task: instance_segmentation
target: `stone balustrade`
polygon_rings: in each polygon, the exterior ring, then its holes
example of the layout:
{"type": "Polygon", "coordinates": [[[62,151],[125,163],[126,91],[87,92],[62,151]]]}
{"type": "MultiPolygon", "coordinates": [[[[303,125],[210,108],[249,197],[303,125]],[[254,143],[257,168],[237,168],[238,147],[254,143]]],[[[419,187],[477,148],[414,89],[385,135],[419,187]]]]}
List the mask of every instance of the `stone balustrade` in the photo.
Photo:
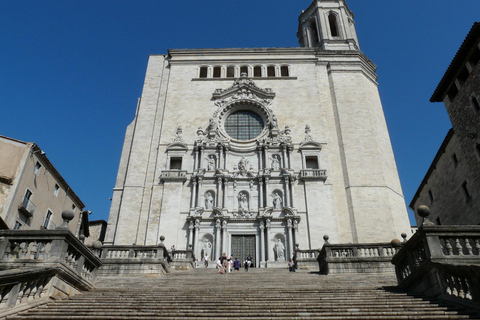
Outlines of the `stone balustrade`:
{"type": "Polygon", "coordinates": [[[103,246],[98,242],[93,244],[93,249],[97,255],[102,261],[103,265],[99,272],[99,276],[109,276],[121,274],[162,274],[170,272],[172,265],[172,255],[168,252],[163,243],[165,237],[161,236],[159,245],[144,246],[134,245],[113,245],[103,246]]]}
{"type": "Polygon", "coordinates": [[[326,170],[322,169],[303,169],[305,170],[300,170],[300,177],[298,178],[305,180],[325,180],[327,179],[326,170]]]}
{"type": "Polygon", "coordinates": [[[480,302],[480,226],[445,226],[423,225],[402,247],[393,258],[392,262],[395,266],[398,283],[401,288],[430,296],[439,296],[471,301],[480,302]]]}
{"type": "Polygon", "coordinates": [[[101,265],[101,261],[78,239],[68,230],[61,229],[53,230],[0,230],[0,269],[9,269],[25,267],[51,266],[55,267],[59,265],[69,268],[84,280],[92,284],[95,279],[97,270],[101,265]]]}
{"type": "Polygon", "coordinates": [[[161,182],[170,181],[186,181],[187,179],[187,171],[183,170],[163,170],[160,175],[160,180],[161,182]]]}
{"type": "Polygon", "coordinates": [[[0,317],[13,312],[17,312],[23,308],[48,302],[50,297],[66,297],[74,295],[79,292],[92,289],[98,270],[102,263],[99,258],[68,230],[64,227],[53,230],[0,230],[0,271],[0,311],[0,317]]]}
{"type": "Polygon", "coordinates": [[[302,270],[319,271],[319,267],[317,259],[320,251],[315,249],[307,250],[300,250],[297,245],[297,247],[294,253],[293,260],[295,263],[297,269],[302,270]]]}
{"type": "Polygon", "coordinates": [[[328,236],[326,236],[326,241],[317,259],[320,269],[320,273],[324,274],[345,273],[353,273],[357,272],[366,273],[394,272],[394,268],[390,261],[395,254],[397,249],[390,243],[355,244],[332,244],[328,243],[328,236]]]}

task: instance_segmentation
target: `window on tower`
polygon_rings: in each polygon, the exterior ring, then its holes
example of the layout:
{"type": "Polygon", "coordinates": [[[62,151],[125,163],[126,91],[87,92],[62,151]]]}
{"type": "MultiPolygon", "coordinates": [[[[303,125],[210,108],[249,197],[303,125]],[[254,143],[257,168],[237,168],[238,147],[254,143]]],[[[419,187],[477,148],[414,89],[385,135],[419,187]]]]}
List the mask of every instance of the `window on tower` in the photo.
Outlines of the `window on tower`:
{"type": "Polygon", "coordinates": [[[254,69],[254,77],[260,77],[262,76],[261,67],[262,66],[255,66],[254,69]]]}
{"type": "Polygon", "coordinates": [[[228,66],[227,69],[227,78],[233,78],[234,76],[234,66],[228,66]]]}
{"type": "Polygon", "coordinates": [[[220,78],[221,76],[221,67],[219,66],[215,67],[214,66],[213,73],[213,77],[216,78],[220,78]]]}
{"type": "Polygon", "coordinates": [[[312,46],[316,46],[318,44],[319,40],[318,32],[317,27],[316,21],[314,20],[312,20],[309,25],[311,32],[311,38],[312,46]]]}
{"type": "Polygon", "coordinates": [[[202,67],[200,67],[200,71],[199,76],[201,78],[207,78],[208,72],[208,67],[204,66],[202,67]]]}
{"type": "Polygon", "coordinates": [[[331,33],[332,37],[338,37],[339,35],[337,21],[336,15],[332,12],[331,12],[328,17],[330,28],[331,33]]]}
{"type": "Polygon", "coordinates": [[[267,76],[270,77],[275,77],[275,67],[273,66],[268,66],[267,69],[267,76]]]}

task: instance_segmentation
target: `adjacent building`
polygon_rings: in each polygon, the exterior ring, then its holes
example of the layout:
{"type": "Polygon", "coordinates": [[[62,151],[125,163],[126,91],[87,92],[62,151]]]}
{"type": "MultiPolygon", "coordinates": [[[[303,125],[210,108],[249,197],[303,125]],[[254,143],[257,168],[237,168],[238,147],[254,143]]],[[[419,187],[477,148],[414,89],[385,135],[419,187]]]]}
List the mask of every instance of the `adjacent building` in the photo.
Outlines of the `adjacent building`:
{"type": "MultiPolygon", "coordinates": [[[[421,205],[428,205],[431,210],[430,220],[436,224],[459,225],[469,224],[474,225],[480,224],[480,84],[480,23],[476,22],[473,26],[451,63],[430,100],[432,102],[443,102],[451,122],[452,126],[439,150],[419,188],[410,204],[410,208],[414,210],[421,205]]],[[[417,223],[421,223],[421,218],[416,215],[417,223]]]]}
{"type": "Polygon", "coordinates": [[[194,49],[170,49],[166,55],[150,55],[143,90],[134,119],[127,129],[105,237],[105,244],[126,245],[155,245],[163,235],[167,246],[175,245],[179,250],[193,248],[196,257],[208,256],[212,260],[224,253],[241,258],[251,254],[256,266],[285,266],[284,261],[291,257],[296,243],[302,249],[317,249],[323,245],[323,236],[328,235],[333,243],[356,243],[387,242],[411,230],[377,85],[376,66],[361,52],[355,29],[354,16],[343,0],[314,0],[299,17],[298,36],[300,47],[292,48],[194,49]]]}
{"type": "Polygon", "coordinates": [[[75,217],[69,224],[72,232],[78,236],[82,231],[88,233],[88,214],[82,211],[85,205],[62,177],[49,160],[44,152],[34,143],[21,141],[0,135],[0,222],[2,228],[15,229],[29,229],[34,230],[54,228],[62,223],[61,213],[65,210],[73,210],[75,217]]]}

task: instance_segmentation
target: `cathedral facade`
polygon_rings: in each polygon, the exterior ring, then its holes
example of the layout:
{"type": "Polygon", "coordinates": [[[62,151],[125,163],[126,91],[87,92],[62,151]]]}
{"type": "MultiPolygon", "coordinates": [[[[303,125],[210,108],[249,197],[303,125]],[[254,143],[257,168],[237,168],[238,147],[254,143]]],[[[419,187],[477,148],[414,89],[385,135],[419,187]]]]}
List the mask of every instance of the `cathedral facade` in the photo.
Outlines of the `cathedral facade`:
{"type": "Polygon", "coordinates": [[[316,0],[299,16],[299,48],[189,49],[169,50],[167,55],[150,55],[142,95],[138,103],[134,121],[127,128],[104,244],[125,245],[158,245],[160,236],[166,236],[165,244],[183,250],[192,248],[196,257],[214,260],[224,252],[240,259],[251,255],[257,267],[285,265],[297,245],[302,249],[317,249],[323,245],[323,235],[328,235],[332,243],[357,243],[386,242],[411,230],[376,82],[375,65],[360,51],[352,13],[343,0],[316,0]]]}

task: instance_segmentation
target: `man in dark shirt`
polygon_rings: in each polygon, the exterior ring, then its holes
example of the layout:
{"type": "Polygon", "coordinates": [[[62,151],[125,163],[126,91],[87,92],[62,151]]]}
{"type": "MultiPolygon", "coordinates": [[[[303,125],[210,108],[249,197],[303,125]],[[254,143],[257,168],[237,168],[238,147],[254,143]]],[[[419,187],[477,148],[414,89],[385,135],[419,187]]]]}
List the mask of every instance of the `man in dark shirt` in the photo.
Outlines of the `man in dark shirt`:
{"type": "Polygon", "coordinates": [[[240,264],[240,260],[239,262],[238,258],[235,258],[234,264],[234,268],[236,272],[239,272],[240,264]]]}

